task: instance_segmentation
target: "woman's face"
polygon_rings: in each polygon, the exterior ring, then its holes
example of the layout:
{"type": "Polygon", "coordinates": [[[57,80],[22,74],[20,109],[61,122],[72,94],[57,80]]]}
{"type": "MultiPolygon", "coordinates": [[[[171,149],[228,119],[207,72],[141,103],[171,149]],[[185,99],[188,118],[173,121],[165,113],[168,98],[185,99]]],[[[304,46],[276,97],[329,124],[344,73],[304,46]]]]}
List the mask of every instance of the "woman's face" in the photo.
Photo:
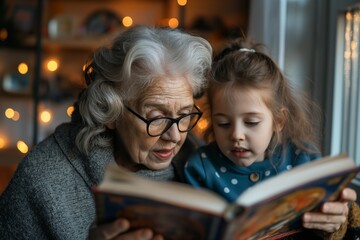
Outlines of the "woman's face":
{"type": "MultiPolygon", "coordinates": [[[[178,152],[185,140],[187,133],[180,133],[175,123],[162,135],[155,137],[148,136],[146,123],[127,110],[124,110],[123,117],[116,122],[115,127],[118,139],[123,143],[115,147],[119,149],[125,148],[128,153],[128,159],[124,159],[124,154],[120,159],[116,159],[118,163],[131,170],[136,170],[140,164],[150,169],[157,170],[165,168],[170,164],[173,158],[178,152]]],[[[179,77],[174,78],[160,79],[154,82],[153,86],[148,88],[146,92],[141,96],[141,100],[139,104],[131,103],[128,107],[146,119],[161,117],[167,117],[176,118],[184,114],[191,113],[194,105],[192,88],[186,78],[179,77]]]]}

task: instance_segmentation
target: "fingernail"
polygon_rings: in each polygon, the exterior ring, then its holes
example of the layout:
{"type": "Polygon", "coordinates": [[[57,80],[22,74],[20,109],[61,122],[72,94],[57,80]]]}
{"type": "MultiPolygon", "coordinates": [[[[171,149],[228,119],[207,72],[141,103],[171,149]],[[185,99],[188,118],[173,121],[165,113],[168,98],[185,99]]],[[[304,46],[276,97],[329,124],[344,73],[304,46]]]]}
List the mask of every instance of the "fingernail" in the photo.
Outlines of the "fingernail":
{"type": "Polygon", "coordinates": [[[126,230],[128,229],[130,225],[128,221],[124,219],[118,219],[117,222],[118,227],[122,230],[126,230]]]}
{"type": "Polygon", "coordinates": [[[143,229],[145,230],[142,230],[140,234],[142,236],[140,237],[151,239],[153,237],[153,233],[152,231],[148,229],[143,229]]]}

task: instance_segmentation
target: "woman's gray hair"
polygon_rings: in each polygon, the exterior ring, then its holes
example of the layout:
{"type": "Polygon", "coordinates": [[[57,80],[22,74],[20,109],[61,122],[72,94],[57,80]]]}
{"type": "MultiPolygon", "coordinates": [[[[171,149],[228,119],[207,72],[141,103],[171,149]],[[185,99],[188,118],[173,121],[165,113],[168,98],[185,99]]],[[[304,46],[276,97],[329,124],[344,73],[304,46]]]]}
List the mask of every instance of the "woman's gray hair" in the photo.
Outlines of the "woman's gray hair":
{"type": "Polygon", "coordinates": [[[76,138],[76,144],[82,153],[87,154],[94,145],[103,146],[109,146],[112,140],[110,136],[106,135],[106,125],[115,122],[123,113],[124,105],[131,101],[136,101],[154,80],[160,79],[164,76],[179,76],[186,77],[190,82],[194,96],[201,94],[206,84],[206,75],[210,69],[212,60],[212,48],[207,40],[178,30],[141,26],[136,26],[120,34],[115,38],[111,47],[103,47],[97,50],[88,64],[85,73],[87,87],[83,92],[79,100],[79,110],[84,124],[76,138]]]}

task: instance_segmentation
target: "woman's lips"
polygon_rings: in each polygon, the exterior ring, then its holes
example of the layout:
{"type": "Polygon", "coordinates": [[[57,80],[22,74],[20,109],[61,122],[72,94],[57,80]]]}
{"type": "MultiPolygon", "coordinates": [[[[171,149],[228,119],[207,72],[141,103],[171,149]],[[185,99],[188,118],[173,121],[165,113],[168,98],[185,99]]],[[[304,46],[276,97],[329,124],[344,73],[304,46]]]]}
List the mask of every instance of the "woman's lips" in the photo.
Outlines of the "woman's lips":
{"type": "Polygon", "coordinates": [[[158,150],[154,151],[154,153],[158,158],[162,159],[167,160],[172,157],[173,153],[174,150],[172,149],[161,149],[163,150],[158,150]]]}

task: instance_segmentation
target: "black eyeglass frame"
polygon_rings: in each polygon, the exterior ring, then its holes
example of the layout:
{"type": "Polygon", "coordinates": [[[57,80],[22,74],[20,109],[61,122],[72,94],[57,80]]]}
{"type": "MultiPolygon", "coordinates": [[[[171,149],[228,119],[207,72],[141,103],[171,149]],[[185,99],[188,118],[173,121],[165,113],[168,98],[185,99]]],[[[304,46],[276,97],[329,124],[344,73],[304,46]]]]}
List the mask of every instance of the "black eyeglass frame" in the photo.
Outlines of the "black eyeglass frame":
{"type": "Polygon", "coordinates": [[[129,107],[127,106],[125,106],[127,110],[145,123],[146,123],[147,127],[147,134],[152,137],[156,137],[161,135],[165,133],[175,122],[180,133],[182,133],[191,131],[197,124],[200,119],[202,116],[203,112],[194,104],[194,108],[199,112],[190,112],[192,113],[182,115],[177,118],[165,117],[159,117],[148,119],[146,119],[139,114],[137,113],[129,107]],[[158,119],[166,119],[171,121],[172,122],[168,124],[160,134],[155,134],[157,135],[151,134],[149,132],[149,128],[151,123],[156,120],[160,120],[158,119]],[[184,131],[179,129],[179,123],[183,118],[197,114],[198,118],[192,127],[184,131]]]}

